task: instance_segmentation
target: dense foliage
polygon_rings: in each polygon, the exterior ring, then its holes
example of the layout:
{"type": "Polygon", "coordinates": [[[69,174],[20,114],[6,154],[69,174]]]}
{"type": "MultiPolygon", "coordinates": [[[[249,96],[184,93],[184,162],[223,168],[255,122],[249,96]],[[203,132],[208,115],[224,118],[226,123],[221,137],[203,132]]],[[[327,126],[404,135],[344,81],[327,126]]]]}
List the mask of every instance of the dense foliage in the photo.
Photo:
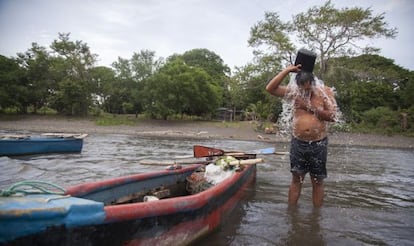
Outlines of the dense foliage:
{"type": "Polygon", "coordinates": [[[268,81],[286,64],[291,63],[297,48],[294,44],[301,44],[322,54],[316,67],[318,75],[328,85],[336,89],[336,97],[346,123],[361,131],[379,130],[386,133],[405,132],[414,132],[414,73],[394,64],[394,61],[375,54],[375,48],[357,48],[354,42],[365,38],[392,37],[396,36],[396,29],[387,27],[383,14],[374,16],[370,9],[348,8],[337,10],[329,1],[319,7],[314,7],[293,17],[291,22],[282,23],[277,13],[265,13],[265,19],[252,27],[249,44],[255,48],[253,61],[242,67],[236,67],[232,74],[229,68],[217,54],[206,49],[193,49],[180,54],[174,54],[165,59],[156,56],[154,51],[144,50],[133,53],[131,58],[118,58],[111,67],[95,66],[98,55],[91,53],[88,45],[82,41],[71,41],[70,34],[61,32],[48,48],[42,47],[35,43],[25,53],[18,53],[16,58],[0,57],[0,112],[41,113],[52,110],[58,114],[75,115],[99,114],[103,112],[115,114],[142,114],[152,118],[167,119],[171,117],[195,116],[210,120],[218,107],[226,107],[243,113],[246,119],[276,121],[282,110],[281,100],[266,93],[264,89],[268,81]],[[326,47],[325,35],[335,45],[326,47]]]}
{"type": "Polygon", "coordinates": [[[343,112],[347,122],[352,123],[354,127],[366,130],[371,129],[385,133],[408,131],[414,132],[414,73],[395,65],[392,60],[376,55],[363,55],[356,57],[343,57],[333,60],[326,75],[326,80],[330,81],[330,85],[335,87],[337,92],[337,100],[342,112],[343,112]]]}

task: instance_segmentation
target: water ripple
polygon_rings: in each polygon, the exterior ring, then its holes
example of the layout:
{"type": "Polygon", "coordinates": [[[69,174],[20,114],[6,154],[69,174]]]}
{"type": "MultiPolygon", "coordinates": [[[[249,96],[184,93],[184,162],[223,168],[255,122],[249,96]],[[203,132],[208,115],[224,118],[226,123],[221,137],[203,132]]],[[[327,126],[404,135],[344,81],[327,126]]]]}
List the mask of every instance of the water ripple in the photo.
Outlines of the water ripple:
{"type": "MultiPolygon", "coordinates": [[[[265,155],[265,162],[257,165],[257,174],[256,183],[221,229],[200,243],[200,245],[356,245],[412,245],[414,238],[414,170],[412,165],[414,161],[414,153],[410,150],[379,148],[365,148],[349,146],[344,147],[330,146],[327,165],[328,177],[325,181],[325,206],[319,210],[314,210],[312,206],[312,190],[308,176],[305,180],[297,211],[290,211],[287,206],[287,197],[291,176],[290,171],[289,156],[265,155]]],[[[83,151],[79,154],[42,155],[22,157],[0,157],[0,190],[16,182],[28,179],[36,179],[51,182],[64,187],[84,182],[100,180],[106,178],[164,169],[164,166],[146,166],[139,163],[142,159],[169,160],[182,156],[192,155],[192,145],[199,144],[229,150],[252,150],[274,146],[263,142],[227,140],[209,140],[157,139],[143,138],[132,135],[97,134],[86,137],[83,151]]],[[[289,149],[289,144],[276,144],[278,150],[285,151],[289,149]]]]}

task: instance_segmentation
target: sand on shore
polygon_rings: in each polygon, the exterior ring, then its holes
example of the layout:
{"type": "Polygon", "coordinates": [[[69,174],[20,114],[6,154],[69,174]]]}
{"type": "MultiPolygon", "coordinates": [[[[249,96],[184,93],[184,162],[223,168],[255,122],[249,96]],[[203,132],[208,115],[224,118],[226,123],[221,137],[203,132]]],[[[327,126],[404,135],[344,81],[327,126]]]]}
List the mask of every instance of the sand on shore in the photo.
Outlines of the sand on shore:
{"type": "MultiPolygon", "coordinates": [[[[229,124],[218,122],[192,121],[173,121],[151,120],[140,120],[137,124],[133,125],[100,126],[96,125],[94,120],[62,117],[56,117],[32,115],[21,117],[14,117],[0,118],[0,130],[7,133],[40,132],[83,133],[92,134],[129,134],[148,137],[183,138],[208,139],[228,139],[252,141],[285,142],[289,142],[290,136],[280,136],[276,134],[267,134],[255,131],[253,122],[241,122],[237,124],[229,124]]],[[[329,135],[330,144],[335,145],[361,146],[380,147],[403,148],[414,149],[414,138],[402,136],[389,136],[370,134],[362,134],[335,132],[329,135]]]]}

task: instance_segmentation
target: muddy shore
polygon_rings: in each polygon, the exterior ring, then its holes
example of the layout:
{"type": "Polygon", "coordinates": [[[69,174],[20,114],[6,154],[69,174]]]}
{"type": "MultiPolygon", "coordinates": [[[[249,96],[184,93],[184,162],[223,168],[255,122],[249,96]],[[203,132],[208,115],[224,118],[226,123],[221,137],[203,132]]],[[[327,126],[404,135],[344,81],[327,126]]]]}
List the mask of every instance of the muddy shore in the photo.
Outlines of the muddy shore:
{"type": "MultiPolygon", "coordinates": [[[[42,116],[30,116],[10,117],[0,117],[0,131],[3,132],[20,134],[26,132],[50,132],[73,133],[102,134],[128,134],[146,137],[181,138],[216,139],[228,139],[252,141],[283,142],[289,142],[289,137],[255,131],[255,127],[253,123],[249,122],[240,122],[236,124],[228,124],[224,122],[182,121],[142,120],[133,125],[98,126],[93,119],[76,119],[60,117],[42,116]]],[[[402,136],[389,136],[369,134],[364,134],[344,133],[334,132],[329,135],[330,145],[364,146],[377,147],[406,148],[414,149],[414,138],[402,136]]]]}

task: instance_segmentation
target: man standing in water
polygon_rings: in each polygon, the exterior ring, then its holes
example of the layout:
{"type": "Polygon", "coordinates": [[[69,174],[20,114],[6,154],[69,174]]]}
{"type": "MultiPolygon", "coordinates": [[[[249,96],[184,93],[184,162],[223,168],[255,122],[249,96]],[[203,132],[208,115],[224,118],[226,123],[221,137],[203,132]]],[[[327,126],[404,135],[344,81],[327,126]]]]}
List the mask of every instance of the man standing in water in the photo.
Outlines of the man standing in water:
{"type": "Polygon", "coordinates": [[[328,122],[335,122],[336,112],[336,103],[332,89],[323,85],[317,85],[312,72],[302,70],[302,64],[288,66],[277,75],[266,85],[266,90],[271,94],[279,97],[283,97],[293,102],[293,110],[292,133],[290,156],[292,178],[289,190],[288,201],[289,205],[296,205],[300,195],[303,181],[307,172],[310,173],[312,185],[312,194],[313,204],[316,208],[322,206],[323,202],[324,192],[323,179],[327,177],[326,165],[327,155],[327,129],[328,122]],[[282,80],[291,72],[296,72],[296,86],[281,86],[282,80]]]}

